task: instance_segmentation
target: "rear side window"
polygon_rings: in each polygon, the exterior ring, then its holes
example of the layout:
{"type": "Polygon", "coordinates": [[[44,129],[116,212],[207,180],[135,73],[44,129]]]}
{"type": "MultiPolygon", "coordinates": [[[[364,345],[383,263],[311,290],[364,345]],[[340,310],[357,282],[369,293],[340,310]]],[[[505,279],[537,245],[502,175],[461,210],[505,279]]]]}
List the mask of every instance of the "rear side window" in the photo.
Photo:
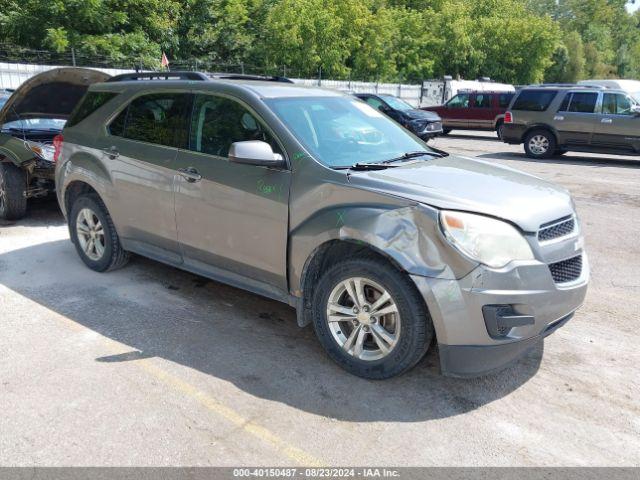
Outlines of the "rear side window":
{"type": "Polygon", "coordinates": [[[99,108],[118,95],[118,93],[110,92],[89,91],[83,98],[76,108],[75,108],[66,124],[66,127],[74,126],[83,120],[99,108]]]}
{"type": "Polygon", "coordinates": [[[598,97],[598,93],[578,92],[574,92],[569,105],[568,112],[587,113],[594,113],[598,97]]]}
{"type": "Polygon", "coordinates": [[[477,94],[475,98],[475,107],[478,108],[491,108],[491,95],[487,94],[477,94]]]}
{"type": "Polygon", "coordinates": [[[110,123],[109,130],[111,135],[154,144],[183,148],[187,148],[188,115],[190,111],[192,95],[184,93],[161,93],[145,95],[137,98],[110,123]]]}
{"type": "Polygon", "coordinates": [[[553,90],[523,90],[516,99],[511,110],[538,111],[545,111],[549,106],[552,100],[556,97],[557,91],[553,90]]]}
{"type": "Polygon", "coordinates": [[[500,94],[498,98],[498,104],[500,108],[507,108],[512,99],[514,95],[513,93],[507,93],[505,94],[500,94]]]}

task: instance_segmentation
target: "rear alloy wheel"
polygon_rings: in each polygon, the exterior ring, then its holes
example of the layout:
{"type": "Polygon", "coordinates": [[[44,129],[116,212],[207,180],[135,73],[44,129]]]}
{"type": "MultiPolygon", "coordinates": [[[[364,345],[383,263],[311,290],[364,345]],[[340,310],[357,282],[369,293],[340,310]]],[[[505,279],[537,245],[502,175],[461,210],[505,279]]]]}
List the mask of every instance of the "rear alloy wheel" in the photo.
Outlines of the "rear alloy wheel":
{"type": "Polygon", "coordinates": [[[556,149],[556,144],[555,137],[549,132],[545,130],[535,130],[527,135],[525,139],[524,148],[528,157],[538,159],[550,158],[554,153],[556,149]]]}
{"type": "Polygon", "coordinates": [[[350,373],[368,379],[383,379],[398,375],[413,367],[425,354],[433,337],[433,326],[421,296],[408,276],[381,259],[368,257],[345,260],[327,270],[321,277],[314,291],[312,305],[314,328],[319,340],[331,358],[350,373]]]}
{"type": "Polygon", "coordinates": [[[88,194],[79,197],[74,203],[69,214],[69,224],[71,237],[77,252],[85,264],[93,270],[100,272],[117,269],[128,262],[129,254],[121,247],[119,239],[109,213],[99,197],[94,194],[88,194]]]}
{"type": "Polygon", "coordinates": [[[12,164],[0,162],[0,218],[7,220],[16,220],[25,216],[27,208],[27,199],[25,195],[26,183],[26,175],[24,171],[12,164]]]}

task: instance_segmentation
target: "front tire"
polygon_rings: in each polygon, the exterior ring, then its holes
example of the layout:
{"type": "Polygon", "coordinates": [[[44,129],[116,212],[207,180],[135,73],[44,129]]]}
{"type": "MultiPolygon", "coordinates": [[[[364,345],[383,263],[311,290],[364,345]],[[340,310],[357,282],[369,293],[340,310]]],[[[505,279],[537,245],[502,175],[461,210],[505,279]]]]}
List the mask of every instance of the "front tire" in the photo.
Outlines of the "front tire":
{"type": "Polygon", "coordinates": [[[27,199],[25,195],[26,185],[26,173],[21,169],[12,164],[0,162],[0,218],[7,220],[16,220],[22,218],[26,215],[27,205],[27,199]]]}
{"type": "Polygon", "coordinates": [[[550,132],[546,130],[534,130],[526,136],[524,144],[525,153],[529,158],[542,159],[550,158],[554,153],[556,149],[556,143],[555,136],[550,132]]]}
{"type": "Polygon", "coordinates": [[[397,270],[388,263],[376,258],[357,258],[342,262],[328,269],[320,278],[312,300],[312,307],[314,327],[318,339],[331,358],[352,374],[369,379],[383,379],[399,375],[414,366],[425,354],[433,337],[433,326],[421,296],[407,275],[397,270]]]}
{"type": "Polygon", "coordinates": [[[87,194],[77,198],[73,204],[69,216],[69,223],[71,238],[78,254],[85,264],[94,271],[103,272],[117,269],[125,265],[129,258],[129,254],[122,248],[112,220],[106,208],[100,198],[94,194],[87,194]]]}

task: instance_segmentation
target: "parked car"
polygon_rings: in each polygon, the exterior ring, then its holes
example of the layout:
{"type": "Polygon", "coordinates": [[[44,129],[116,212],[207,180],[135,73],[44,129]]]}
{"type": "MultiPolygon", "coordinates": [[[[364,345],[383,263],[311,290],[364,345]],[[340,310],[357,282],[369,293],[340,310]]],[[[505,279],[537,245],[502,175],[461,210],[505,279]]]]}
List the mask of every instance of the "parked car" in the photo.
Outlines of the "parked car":
{"type": "Polygon", "coordinates": [[[389,117],[419,137],[426,141],[442,133],[442,122],[440,117],[436,113],[425,112],[415,108],[403,100],[392,95],[380,94],[356,93],[355,96],[389,117]]]}
{"type": "Polygon", "coordinates": [[[503,135],[504,142],[512,144],[524,143],[524,150],[528,157],[540,159],[575,151],[629,155],[638,155],[640,151],[640,104],[626,92],[621,90],[575,86],[563,87],[536,86],[522,89],[513,100],[505,116],[503,135]]]}
{"type": "Polygon", "coordinates": [[[443,373],[468,377],[494,370],[512,362],[570,319],[585,297],[589,271],[579,223],[568,190],[522,172],[437,151],[367,104],[344,93],[272,82],[198,79],[185,81],[177,74],[174,79],[150,81],[113,78],[108,83],[94,84],[66,126],[57,147],[56,182],[58,199],[79,257],[91,269],[102,272],[122,267],[132,252],[287,303],[296,308],[299,326],[311,324],[328,355],[348,371],[366,378],[388,378],[408,370],[420,360],[436,338],[443,373]]]}
{"type": "Polygon", "coordinates": [[[472,91],[479,92],[515,92],[515,87],[511,84],[506,84],[495,82],[487,77],[482,77],[476,80],[465,80],[446,75],[441,79],[424,80],[422,84],[420,104],[426,106],[435,106],[443,104],[459,93],[472,91]]]}
{"type": "Polygon", "coordinates": [[[501,139],[505,111],[516,92],[498,91],[494,92],[476,91],[460,92],[443,105],[428,107],[423,107],[423,110],[435,112],[442,118],[444,135],[454,129],[495,131],[501,139]]]}
{"type": "Polygon", "coordinates": [[[55,191],[54,180],[55,143],[56,136],[61,132],[67,118],[84,94],[90,83],[106,81],[109,75],[93,70],[81,68],[57,68],[35,75],[26,81],[6,100],[0,111],[0,219],[17,219],[25,216],[28,199],[47,196],[55,191]]]}

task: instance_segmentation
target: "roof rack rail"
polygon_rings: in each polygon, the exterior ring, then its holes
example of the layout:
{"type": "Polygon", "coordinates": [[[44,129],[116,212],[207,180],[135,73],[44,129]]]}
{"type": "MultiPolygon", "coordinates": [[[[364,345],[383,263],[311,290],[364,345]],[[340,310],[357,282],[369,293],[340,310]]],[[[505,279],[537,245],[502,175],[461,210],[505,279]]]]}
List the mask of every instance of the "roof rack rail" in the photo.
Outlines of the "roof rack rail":
{"type": "Polygon", "coordinates": [[[560,87],[562,88],[583,89],[606,89],[607,87],[596,85],[589,85],[570,83],[545,83],[541,84],[531,84],[522,88],[556,88],[560,87]]]}
{"type": "Polygon", "coordinates": [[[267,81],[287,83],[295,83],[287,77],[277,76],[268,76],[247,74],[227,73],[223,73],[217,72],[208,74],[211,79],[241,80],[246,80],[267,81]]]}
{"type": "Polygon", "coordinates": [[[184,71],[170,71],[166,72],[142,72],[128,73],[116,75],[108,79],[107,82],[135,81],[154,80],[184,80],[207,81],[210,79],[206,74],[200,72],[184,71]]]}

